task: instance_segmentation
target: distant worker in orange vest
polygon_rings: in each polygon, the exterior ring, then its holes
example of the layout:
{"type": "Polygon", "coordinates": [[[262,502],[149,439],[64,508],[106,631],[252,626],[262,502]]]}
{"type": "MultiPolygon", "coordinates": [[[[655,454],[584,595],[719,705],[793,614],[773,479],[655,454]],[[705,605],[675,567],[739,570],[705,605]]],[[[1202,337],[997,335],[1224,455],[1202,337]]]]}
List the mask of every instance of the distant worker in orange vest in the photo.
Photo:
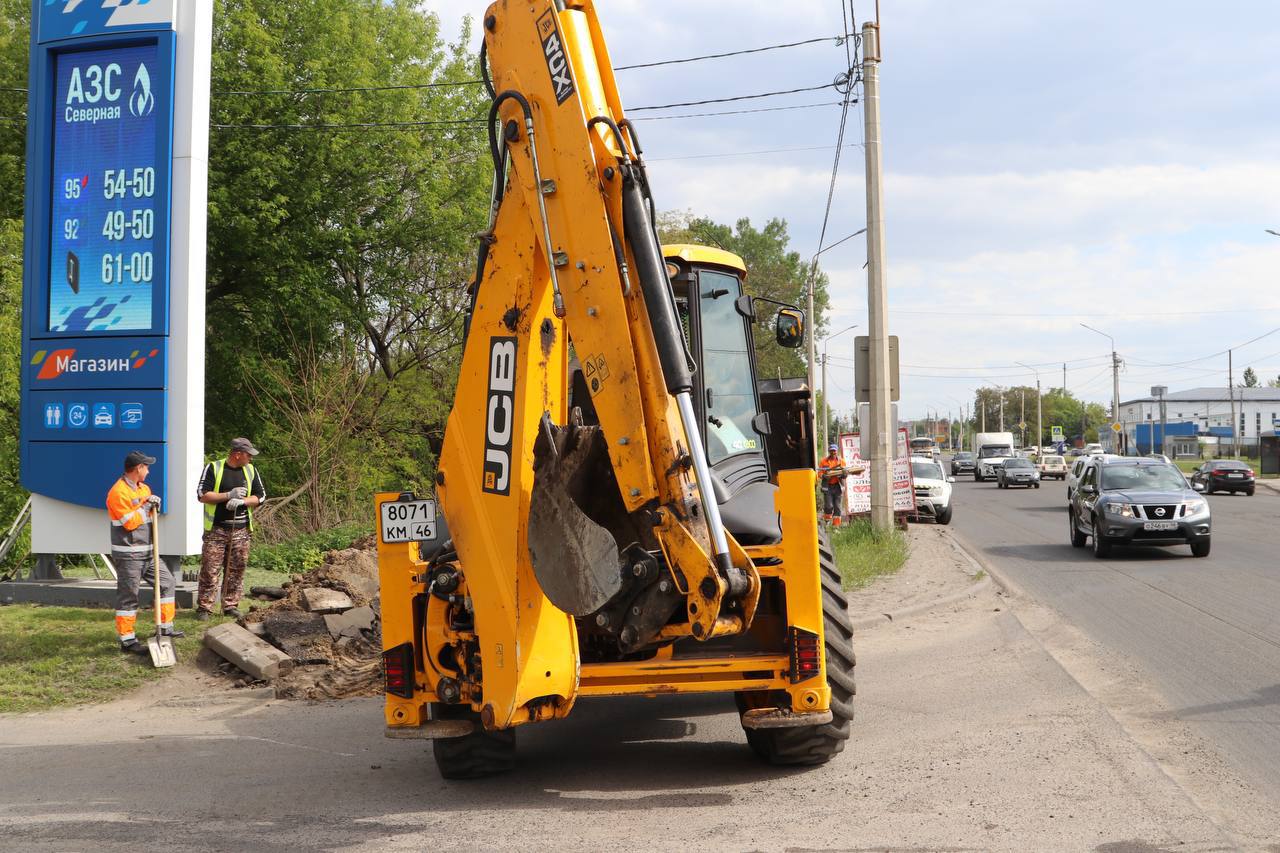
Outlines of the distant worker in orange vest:
{"type": "Polygon", "coordinates": [[[828,449],[828,455],[820,461],[818,468],[823,499],[823,519],[829,523],[840,526],[843,513],[841,502],[845,475],[844,464],[838,453],[838,446],[832,443],[828,449]]]}
{"type": "MultiPolygon", "coordinates": [[[[147,645],[138,641],[135,632],[141,582],[153,583],[156,568],[153,552],[151,522],[159,510],[161,499],[153,494],[145,482],[155,458],[134,449],[124,459],[124,473],[109,490],[106,501],[110,522],[110,536],[112,556],[117,576],[117,596],[115,623],[121,652],[148,655],[147,645]]],[[[161,634],[181,638],[185,633],[174,629],[176,579],[164,563],[159,566],[160,578],[161,634]]]]}

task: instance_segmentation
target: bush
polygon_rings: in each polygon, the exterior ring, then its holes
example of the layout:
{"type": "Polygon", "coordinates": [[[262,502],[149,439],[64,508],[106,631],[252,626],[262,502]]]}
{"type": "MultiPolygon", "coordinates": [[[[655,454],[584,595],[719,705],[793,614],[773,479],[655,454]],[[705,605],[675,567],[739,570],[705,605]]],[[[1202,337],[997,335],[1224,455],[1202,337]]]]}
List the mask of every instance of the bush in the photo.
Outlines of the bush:
{"type": "Polygon", "coordinates": [[[319,566],[326,551],[348,548],[353,542],[369,533],[370,529],[367,525],[356,523],[340,526],[296,537],[278,544],[266,545],[256,545],[252,548],[249,561],[250,568],[279,573],[305,572],[319,566]]]}

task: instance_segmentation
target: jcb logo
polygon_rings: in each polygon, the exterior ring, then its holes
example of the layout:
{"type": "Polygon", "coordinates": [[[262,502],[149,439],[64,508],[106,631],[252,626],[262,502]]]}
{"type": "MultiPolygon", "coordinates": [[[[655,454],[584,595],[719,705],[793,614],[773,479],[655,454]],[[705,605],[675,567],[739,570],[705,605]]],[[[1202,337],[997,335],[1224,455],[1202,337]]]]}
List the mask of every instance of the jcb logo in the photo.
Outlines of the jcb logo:
{"type": "Polygon", "coordinates": [[[576,92],[570,70],[569,63],[556,27],[552,11],[548,10],[538,21],[538,31],[542,38],[544,54],[558,104],[562,104],[576,92]]]}
{"type": "Polygon", "coordinates": [[[514,411],[514,399],[516,356],[516,337],[492,337],[490,349],[488,399],[486,408],[485,457],[483,471],[483,491],[504,495],[509,494],[514,411]]]}

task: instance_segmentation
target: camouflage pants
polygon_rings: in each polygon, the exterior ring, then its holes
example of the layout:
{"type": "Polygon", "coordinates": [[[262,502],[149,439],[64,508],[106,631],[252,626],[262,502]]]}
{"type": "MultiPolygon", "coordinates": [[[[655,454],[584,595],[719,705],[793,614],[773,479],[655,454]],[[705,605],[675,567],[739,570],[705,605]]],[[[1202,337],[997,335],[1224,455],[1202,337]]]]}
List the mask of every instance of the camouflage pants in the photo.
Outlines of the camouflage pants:
{"type": "Polygon", "coordinates": [[[204,533],[198,587],[198,609],[213,612],[221,591],[222,597],[221,605],[223,609],[236,608],[243,594],[243,579],[250,551],[251,534],[247,527],[232,528],[216,526],[204,533]],[[223,581],[219,583],[219,574],[224,574],[223,581]]]}

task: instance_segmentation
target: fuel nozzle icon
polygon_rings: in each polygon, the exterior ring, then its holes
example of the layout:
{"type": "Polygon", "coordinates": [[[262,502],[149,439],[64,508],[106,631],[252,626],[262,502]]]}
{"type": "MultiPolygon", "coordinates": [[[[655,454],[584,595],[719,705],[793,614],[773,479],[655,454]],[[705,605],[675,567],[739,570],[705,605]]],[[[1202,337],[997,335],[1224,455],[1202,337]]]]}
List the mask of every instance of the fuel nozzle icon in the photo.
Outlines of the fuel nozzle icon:
{"type": "Polygon", "coordinates": [[[68,251],[66,261],[66,270],[67,282],[74,293],[79,294],[80,278],[80,263],[78,257],[74,252],[68,251]]]}

